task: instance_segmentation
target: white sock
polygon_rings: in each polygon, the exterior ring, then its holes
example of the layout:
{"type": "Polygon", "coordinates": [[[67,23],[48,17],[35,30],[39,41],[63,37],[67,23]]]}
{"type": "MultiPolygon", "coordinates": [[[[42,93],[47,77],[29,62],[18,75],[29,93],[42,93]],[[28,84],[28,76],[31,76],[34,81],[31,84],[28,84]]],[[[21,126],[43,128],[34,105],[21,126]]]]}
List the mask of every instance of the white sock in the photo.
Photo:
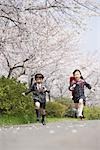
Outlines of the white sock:
{"type": "Polygon", "coordinates": [[[83,109],[83,99],[80,99],[79,102],[80,105],[79,106],[77,116],[79,117],[84,115],[82,115],[83,109]]]}

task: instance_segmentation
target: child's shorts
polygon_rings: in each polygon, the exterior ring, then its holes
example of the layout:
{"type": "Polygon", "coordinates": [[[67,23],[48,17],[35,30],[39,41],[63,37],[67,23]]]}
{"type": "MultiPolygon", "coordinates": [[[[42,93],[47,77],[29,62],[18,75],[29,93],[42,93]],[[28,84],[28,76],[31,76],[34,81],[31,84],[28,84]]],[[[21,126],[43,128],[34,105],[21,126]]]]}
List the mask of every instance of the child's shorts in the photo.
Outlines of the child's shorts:
{"type": "Polygon", "coordinates": [[[40,108],[45,109],[46,105],[46,102],[42,102],[44,103],[40,103],[40,108]]]}
{"type": "MultiPolygon", "coordinates": [[[[74,103],[79,103],[79,99],[80,101],[79,97],[78,99],[73,99],[74,103]]],[[[84,98],[83,101],[84,107],[86,104],[86,100],[84,98]]]]}

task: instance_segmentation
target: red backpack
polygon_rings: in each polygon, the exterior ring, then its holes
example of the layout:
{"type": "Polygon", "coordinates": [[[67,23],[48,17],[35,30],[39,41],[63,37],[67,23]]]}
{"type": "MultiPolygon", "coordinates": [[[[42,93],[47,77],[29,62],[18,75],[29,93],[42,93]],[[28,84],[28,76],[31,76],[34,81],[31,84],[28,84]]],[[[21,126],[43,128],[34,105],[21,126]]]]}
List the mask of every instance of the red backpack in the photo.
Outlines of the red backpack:
{"type": "MultiPolygon", "coordinates": [[[[76,80],[74,76],[72,76],[71,75],[70,80],[69,82],[70,86],[74,83],[76,82],[76,80]]],[[[72,97],[74,92],[73,90],[69,90],[72,92],[72,97]]]]}
{"type": "Polygon", "coordinates": [[[71,76],[70,79],[70,87],[73,83],[77,82],[76,81],[75,77],[71,76]]]}

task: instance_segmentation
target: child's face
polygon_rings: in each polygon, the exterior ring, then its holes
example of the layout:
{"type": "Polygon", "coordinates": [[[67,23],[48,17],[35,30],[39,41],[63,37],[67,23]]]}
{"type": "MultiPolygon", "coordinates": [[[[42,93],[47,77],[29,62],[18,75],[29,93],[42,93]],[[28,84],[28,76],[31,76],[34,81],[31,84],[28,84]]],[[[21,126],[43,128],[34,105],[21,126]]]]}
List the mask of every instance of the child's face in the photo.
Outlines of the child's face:
{"type": "Polygon", "coordinates": [[[36,83],[40,84],[44,81],[43,80],[42,78],[36,78],[36,83]]]}
{"type": "Polygon", "coordinates": [[[81,75],[79,71],[76,71],[74,75],[75,79],[78,80],[81,78],[81,75]]]}

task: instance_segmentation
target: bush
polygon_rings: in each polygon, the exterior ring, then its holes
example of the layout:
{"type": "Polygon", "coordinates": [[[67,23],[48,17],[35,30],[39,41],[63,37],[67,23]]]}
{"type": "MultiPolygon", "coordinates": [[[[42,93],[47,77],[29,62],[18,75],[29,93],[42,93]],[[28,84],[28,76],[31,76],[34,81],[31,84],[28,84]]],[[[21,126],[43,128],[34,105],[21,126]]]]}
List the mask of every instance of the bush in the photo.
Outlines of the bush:
{"type": "Polygon", "coordinates": [[[57,102],[65,106],[66,106],[65,117],[74,117],[74,114],[72,113],[74,113],[72,109],[72,105],[73,103],[72,99],[68,98],[64,98],[60,99],[59,98],[55,100],[57,102]]]}
{"type": "Polygon", "coordinates": [[[66,106],[57,102],[48,102],[46,107],[47,113],[48,116],[51,117],[64,117],[65,115],[66,110],[66,106]]]}
{"type": "Polygon", "coordinates": [[[34,105],[33,103],[30,95],[28,96],[23,96],[22,93],[26,91],[26,87],[25,84],[19,83],[21,82],[16,81],[16,79],[8,79],[4,77],[0,78],[0,112],[1,112],[0,114],[5,115],[3,114],[7,115],[20,116],[20,115],[24,117],[27,121],[28,116],[26,115],[34,117],[32,116],[34,116],[34,105]]]}
{"type": "Polygon", "coordinates": [[[73,101],[69,98],[59,98],[54,101],[57,102],[63,105],[65,105],[67,110],[71,108],[72,107],[72,103],[73,101]]]}
{"type": "Polygon", "coordinates": [[[86,119],[91,120],[95,120],[100,119],[100,107],[94,106],[90,107],[86,106],[88,107],[85,107],[84,112],[86,119]]]}

